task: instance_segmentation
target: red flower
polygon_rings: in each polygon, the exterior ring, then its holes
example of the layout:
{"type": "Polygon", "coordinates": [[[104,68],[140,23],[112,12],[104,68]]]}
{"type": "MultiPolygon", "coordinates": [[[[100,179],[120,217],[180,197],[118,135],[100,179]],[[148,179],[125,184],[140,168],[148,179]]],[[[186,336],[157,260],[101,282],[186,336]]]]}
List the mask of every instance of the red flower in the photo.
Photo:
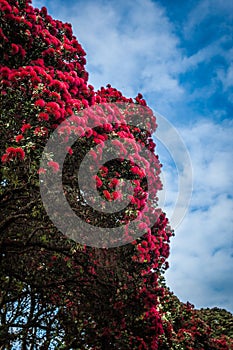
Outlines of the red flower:
{"type": "Polygon", "coordinates": [[[138,228],[141,229],[147,229],[148,227],[148,226],[145,222],[141,222],[140,224],[139,222],[138,228]]]}
{"type": "Polygon", "coordinates": [[[9,74],[10,76],[11,70],[7,67],[3,67],[0,69],[1,75],[2,73],[3,78],[8,78],[9,74]]]}
{"type": "Polygon", "coordinates": [[[11,45],[12,49],[11,53],[13,54],[11,55],[14,55],[18,53],[19,52],[19,48],[18,45],[17,45],[13,43],[11,45]]]}
{"type": "Polygon", "coordinates": [[[104,177],[108,174],[108,168],[104,166],[103,165],[100,169],[100,172],[103,178],[104,177]]]}
{"type": "Polygon", "coordinates": [[[103,184],[101,179],[96,175],[94,177],[95,181],[96,179],[96,184],[97,188],[101,187],[103,184]]]}
{"type": "Polygon", "coordinates": [[[108,190],[104,190],[103,193],[106,199],[110,201],[112,200],[111,195],[108,190]]]}
{"type": "Polygon", "coordinates": [[[59,164],[58,163],[53,161],[49,161],[48,163],[48,167],[49,166],[53,168],[53,172],[58,172],[59,170],[59,164]]]}
{"type": "Polygon", "coordinates": [[[45,174],[46,173],[46,169],[42,168],[41,168],[38,170],[38,174],[45,174]]]}
{"type": "Polygon", "coordinates": [[[90,127],[86,132],[85,135],[87,138],[91,137],[93,135],[93,131],[90,127]]]}
{"type": "Polygon", "coordinates": [[[34,131],[34,134],[37,136],[46,136],[48,133],[48,129],[45,127],[36,127],[34,131]]]}
{"type": "Polygon", "coordinates": [[[46,105],[46,109],[48,113],[52,113],[58,111],[60,107],[58,103],[51,101],[52,102],[48,102],[46,105]]]}
{"type": "Polygon", "coordinates": [[[35,102],[35,106],[44,107],[45,105],[45,101],[42,99],[40,99],[35,102]]]}
{"type": "Polygon", "coordinates": [[[113,130],[113,126],[111,124],[107,123],[103,125],[105,131],[110,132],[113,130]]]}
{"type": "Polygon", "coordinates": [[[26,130],[31,128],[31,125],[29,124],[24,124],[21,129],[21,130],[23,134],[26,130]]]}
{"type": "Polygon", "coordinates": [[[70,126],[69,125],[65,125],[60,127],[58,132],[60,136],[61,135],[63,135],[67,136],[65,135],[69,136],[70,135],[72,130],[70,126]]]}
{"type": "Polygon", "coordinates": [[[20,53],[22,58],[24,58],[25,57],[26,53],[25,49],[22,48],[20,44],[20,53]]]}
{"type": "Polygon", "coordinates": [[[142,178],[146,175],[145,174],[144,170],[139,168],[140,167],[135,166],[130,169],[133,174],[139,175],[140,178],[142,178]]]}
{"type": "Polygon", "coordinates": [[[9,147],[8,147],[5,154],[3,155],[1,159],[3,163],[7,162],[14,159],[14,158],[18,158],[22,160],[25,158],[25,153],[22,148],[18,147],[19,148],[9,147]]]}
{"type": "Polygon", "coordinates": [[[54,113],[53,114],[55,119],[58,120],[61,116],[60,112],[58,111],[54,111],[54,113]]]}
{"type": "Polygon", "coordinates": [[[112,188],[114,188],[116,186],[118,186],[116,185],[120,182],[119,181],[117,178],[113,178],[110,183],[109,187],[112,188]]]}
{"type": "Polygon", "coordinates": [[[103,143],[101,142],[103,141],[97,138],[94,138],[93,141],[97,144],[103,143]]]}
{"type": "Polygon", "coordinates": [[[19,142],[24,138],[22,134],[18,134],[20,135],[17,135],[15,139],[17,143],[19,142]]]}
{"type": "Polygon", "coordinates": [[[71,155],[73,154],[73,151],[71,147],[66,147],[67,150],[70,156],[71,155]]]}
{"type": "Polygon", "coordinates": [[[47,16],[47,8],[43,6],[41,9],[41,14],[44,14],[42,15],[47,16]]]}
{"type": "Polygon", "coordinates": [[[6,163],[8,160],[8,155],[6,154],[4,154],[1,158],[2,163],[6,163]]]}
{"type": "Polygon", "coordinates": [[[12,12],[12,7],[6,2],[4,2],[1,8],[1,11],[5,11],[7,14],[7,12],[10,13],[12,12]]]}
{"type": "Polygon", "coordinates": [[[96,153],[92,148],[89,153],[93,158],[95,161],[97,158],[97,154],[96,153]]]}
{"type": "Polygon", "coordinates": [[[125,131],[121,131],[117,132],[117,133],[120,138],[133,138],[133,135],[132,134],[125,131]]]}
{"type": "Polygon", "coordinates": [[[20,156],[18,157],[23,160],[25,157],[25,153],[22,148],[18,147],[20,148],[16,148],[15,151],[16,156],[20,156]]]}
{"type": "Polygon", "coordinates": [[[114,200],[115,200],[121,197],[120,193],[116,191],[115,190],[112,194],[113,201],[114,200]]]}
{"type": "Polygon", "coordinates": [[[49,119],[49,115],[47,113],[41,112],[41,114],[40,112],[38,116],[39,120],[43,120],[48,121],[49,119]]]}

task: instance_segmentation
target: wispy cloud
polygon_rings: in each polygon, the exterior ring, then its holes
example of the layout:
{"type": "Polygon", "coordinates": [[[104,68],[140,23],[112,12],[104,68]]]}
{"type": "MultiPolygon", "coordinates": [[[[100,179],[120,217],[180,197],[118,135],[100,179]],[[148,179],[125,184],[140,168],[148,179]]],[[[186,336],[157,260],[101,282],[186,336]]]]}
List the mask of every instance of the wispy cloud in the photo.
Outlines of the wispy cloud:
{"type": "MultiPolygon", "coordinates": [[[[232,61],[229,66],[225,69],[221,68],[218,70],[218,79],[222,82],[223,88],[223,89],[225,92],[229,89],[233,87],[233,58],[232,61]]],[[[233,57],[233,50],[231,50],[232,55],[233,57]]]]}
{"type": "MultiPolygon", "coordinates": [[[[221,23],[225,21],[225,26],[229,25],[228,20],[233,18],[233,4],[231,0],[222,1],[220,0],[200,0],[197,2],[193,2],[193,6],[192,10],[188,14],[186,23],[185,28],[185,34],[187,38],[194,35],[197,28],[203,28],[201,24],[211,17],[214,17],[215,21],[214,26],[219,29],[219,20],[215,17],[221,18],[221,23]]],[[[220,29],[219,32],[214,34],[217,36],[222,34],[220,29]]],[[[208,30],[208,28],[205,29],[208,30]]]]}
{"type": "MultiPolygon", "coordinates": [[[[233,281],[232,277],[233,255],[233,177],[232,152],[233,144],[232,140],[233,122],[226,122],[221,125],[205,120],[199,122],[190,129],[184,128],[180,131],[190,152],[194,177],[193,194],[188,213],[184,220],[176,230],[176,236],[172,241],[171,245],[170,268],[166,273],[168,283],[177,294],[185,301],[189,300],[199,307],[205,305],[211,307],[215,305],[224,306],[231,310],[233,303],[232,293],[233,281]]],[[[168,197],[171,192],[171,199],[168,203],[168,211],[174,206],[174,194],[177,190],[168,173],[168,180],[169,186],[172,190],[168,192],[168,197]]]]}
{"type": "Polygon", "coordinates": [[[190,101],[200,98],[201,95],[211,97],[210,93],[214,94],[218,93],[224,95],[225,101],[232,103],[232,88],[232,76],[233,54],[232,50],[233,44],[232,30],[233,16],[233,3],[229,0],[223,2],[219,0],[201,0],[194,4],[191,10],[183,21],[180,29],[180,33],[184,39],[181,43],[186,55],[183,60],[183,68],[186,75],[184,78],[186,89],[191,92],[190,101]],[[189,85],[189,79],[193,80],[189,85]]]}

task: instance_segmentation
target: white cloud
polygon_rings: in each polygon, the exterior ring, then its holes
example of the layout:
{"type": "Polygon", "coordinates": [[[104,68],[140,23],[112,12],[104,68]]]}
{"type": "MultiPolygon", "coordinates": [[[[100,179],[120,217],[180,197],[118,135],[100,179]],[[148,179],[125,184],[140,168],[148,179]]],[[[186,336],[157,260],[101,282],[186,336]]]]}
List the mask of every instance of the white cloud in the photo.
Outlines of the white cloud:
{"type": "MultiPolygon", "coordinates": [[[[171,244],[170,268],[166,274],[168,284],[183,301],[189,301],[199,307],[219,305],[232,311],[233,300],[232,293],[233,281],[232,277],[233,255],[233,220],[232,216],[233,206],[233,187],[232,144],[233,122],[226,122],[221,126],[210,121],[201,121],[190,129],[184,128],[181,132],[190,153],[194,177],[194,190],[189,210],[184,220],[176,230],[176,235],[171,244]]],[[[171,193],[174,199],[174,192],[178,190],[171,183],[167,185],[173,189],[171,193]]],[[[172,180],[168,177],[167,183],[172,180]]]]}
{"type": "Polygon", "coordinates": [[[184,57],[183,61],[182,62],[182,71],[185,72],[188,70],[196,68],[197,65],[204,62],[204,63],[208,63],[215,56],[219,55],[224,57],[226,53],[226,50],[222,48],[222,44],[226,43],[227,37],[223,37],[221,38],[199,50],[192,55],[188,57],[184,57]]]}
{"type": "Polygon", "coordinates": [[[232,213],[233,206],[232,200],[222,195],[205,211],[199,210],[189,213],[177,232],[175,237],[171,245],[170,269],[166,273],[168,284],[175,293],[180,297],[182,301],[189,301],[195,304],[196,307],[204,307],[223,306],[232,311],[233,300],[232,293],[233,281],[232,276],[233,254],[233,243],[232,230],[233,226],[232,213]]]}
{"type": "Polygon", "coordinates": [[[208,97],[219,88],[219,82],[221,82],[223,86],[223,91],[228,93],[227,97],[229,102],[233,102],[233,93],[227,90],[232,87],[233,74],[232,63],[232,31],[233,9],[233,2],[230,0],[223,1],[219,0],[202,0],[195,4],[185,20],[183,22],[183,34],[186,39],[187,43],[192,44],[191,55],[183,58],[182,66],[184,72],[192,71],[198,68],[199,64],[208,64],[212,71],[212,77],[209,81],[207,80],[203,88],[196,88],[192,95],[188,96],[190,100],[194,100],[204,96],[208,97]],[[197,37],[199,38],[199,43],[195,42],[197,37]],[[217,63],[213,63],[215,58],[217,63]]]}

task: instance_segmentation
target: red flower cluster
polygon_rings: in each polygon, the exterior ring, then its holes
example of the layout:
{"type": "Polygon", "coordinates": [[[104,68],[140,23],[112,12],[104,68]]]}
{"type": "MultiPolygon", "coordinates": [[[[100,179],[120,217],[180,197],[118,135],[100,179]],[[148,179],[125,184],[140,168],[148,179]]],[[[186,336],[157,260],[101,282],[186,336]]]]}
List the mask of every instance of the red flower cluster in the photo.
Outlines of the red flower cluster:
{"type": "Polygon", "coordinates": [[[31,125],[29,124],[23,124],[23,126],[21,128],[21,132],[23,133],[27,132],[25,131],[31,128],[31,125]]]}
{"type": "Polygon", "coordinates": [[[16,136],[15,139],[17,143],[19,142],[24,138],[22,134],[20,134],[16,136]]]}
{"type": "Polygon", "coordinates": [[[49,161],[48,164],[48,166],[52,168],[54,172],[60,171],[59,170],[59,164],[58,163],[53,161],[49,161]]]}
{"type": "Polygon", "coordinates": [[[120,198],[120,193],[119,193],[116,191],[115,191],[111,193],[107,190],[103,190],[104,197],[109,201],[115,200],[119,198],[120,198]]]}
{"type": "Polygon", "coordinates": [[[22,160],[25,158],[25,153],[22,148],[18,147],[19,148],[9,147],[6,149],[6,153],[1,157],[2,162],[5,163],[10,161],[13,160],[17,159],[22,160]]]}

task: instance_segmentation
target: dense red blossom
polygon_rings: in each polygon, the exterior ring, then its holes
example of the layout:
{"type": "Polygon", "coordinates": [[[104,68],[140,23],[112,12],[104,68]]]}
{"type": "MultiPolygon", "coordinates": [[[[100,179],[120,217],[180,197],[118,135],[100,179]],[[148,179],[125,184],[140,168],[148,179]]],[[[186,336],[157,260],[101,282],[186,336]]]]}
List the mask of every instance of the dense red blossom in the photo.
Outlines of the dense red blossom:
{"type": "Polygon", "coordinates": [[[103,190],[103,193],[106,199],[110,201],[112,200],[112,197],[108,190],[103,190]]]}
{"type": "Polygon", "coordinates": [[[3,154],[2,158],[2,162],[5,163],[12,160],[17,159],[23,160],[25,157],[25,153],[23,149],[19,147],[17,148],[12,147],[8,147],[5,154],[3,154]]]}
{"type": "Polygon", "coordinates": [[[21,141],[24,137],[22,134],[18,134],[20,135],[17,135],[15,139],[17,143],[21,141]]]}
{"type": "Polygon", "coordinates": [[[44,107],[45,105],[45,101],[42,99],[40,99],[35,102],[35,106],[44,107]]]}
{"type": "Polygon", "coordinates": [[[20,130],[23,132],[21,133],[25,133],[26,131],[27,130],[31,128],[31,125],[29,124],[23,124],[23,125],[20,130]]]}
{"type": "Polygon", "coordinates": [[[59,164],[58,163],[53,161],[49,161],[48,164],[48,166],[52,168],[54,172],[57,172],[59,169],[59,164]]]}

